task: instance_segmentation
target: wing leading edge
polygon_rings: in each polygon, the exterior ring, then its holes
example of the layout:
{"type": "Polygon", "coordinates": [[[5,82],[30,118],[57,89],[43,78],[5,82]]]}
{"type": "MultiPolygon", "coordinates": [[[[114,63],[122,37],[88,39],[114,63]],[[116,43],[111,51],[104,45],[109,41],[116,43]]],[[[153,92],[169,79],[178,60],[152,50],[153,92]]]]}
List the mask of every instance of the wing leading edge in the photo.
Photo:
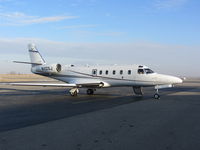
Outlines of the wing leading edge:
{"type": "Polygon", "coordinates": [[[7,83],[8,85],[17,86],[36,86],[51,87],[72,87],[70,88],[76,87],[80,88],[84,87],[82,88],[87,87],[103,87],[104,84],[101,82],[97,82],[99,83],[84,83],[80,84],[82,83],[76,84],[60,83],[56,84],[58,83],[7,83]]]}
{"type": "Polygon", "coordinates": [[[48,87],[46,86],[51,87],[75,87],[78,85],[74,84],[67,84],[63,83],[59,84],[49,83],[8,83],[9,85],[18,86],[39,86],[48,87]]]}

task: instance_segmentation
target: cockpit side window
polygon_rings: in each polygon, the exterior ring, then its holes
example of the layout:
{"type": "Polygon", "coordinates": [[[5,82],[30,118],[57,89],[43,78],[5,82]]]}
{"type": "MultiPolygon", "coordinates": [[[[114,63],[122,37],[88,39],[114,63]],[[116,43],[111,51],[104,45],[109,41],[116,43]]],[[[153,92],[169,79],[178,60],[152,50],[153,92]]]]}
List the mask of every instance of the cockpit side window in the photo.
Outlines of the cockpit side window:
{"type": "Polygon", "coordinates": [[[145,69],[144,69],[146,74],[151,74],[155,72],[151,70],[152,69],[147,68],[145,69]]]}
{"type": "Polygon", "coordinates": [[[138,69],[138,74],[144,74],[144,70],[142,69],[138,69]]]}

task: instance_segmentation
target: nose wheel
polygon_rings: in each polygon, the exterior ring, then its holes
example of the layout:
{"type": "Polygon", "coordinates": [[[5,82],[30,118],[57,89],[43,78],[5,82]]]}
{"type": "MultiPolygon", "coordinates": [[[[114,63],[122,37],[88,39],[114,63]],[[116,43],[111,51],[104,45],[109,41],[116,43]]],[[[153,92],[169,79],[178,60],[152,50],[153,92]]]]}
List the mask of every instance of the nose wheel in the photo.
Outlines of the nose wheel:
{"type": "Polygon", "coordinates": [[[160,99],[160,97],[158,89],[156,89],[156,93],[154,94],[154,98],[158,100],[160,99]]]}
{"type": "Polygon", "coordinates": [[[155,94],[154,95],[155,100],[156,99],[160,99],[160,95],[157,93],[155,94]]]}

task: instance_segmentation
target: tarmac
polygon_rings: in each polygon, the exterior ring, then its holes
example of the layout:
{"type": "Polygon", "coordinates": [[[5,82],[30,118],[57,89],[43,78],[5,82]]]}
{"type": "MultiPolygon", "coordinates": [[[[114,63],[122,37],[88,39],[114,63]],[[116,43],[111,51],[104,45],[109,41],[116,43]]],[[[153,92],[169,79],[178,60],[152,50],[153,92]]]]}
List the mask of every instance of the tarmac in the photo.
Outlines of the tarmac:
{"type": "Polygon", "coordinates": [[[160,90],[161,99],[156,101],[153,97],[155,91],[151,88],[144,89],[145,95],[141,97],[134,96],[132,89],[128,87],[118,88],[112,88],[98,89],[93,96],[86,95],[85,89],[82,89],[78,97],[71,97],[66,91],[68,90],[63,88],[35,87],[20,87],[4,85],[0,85],[0,150],[135,150],[188,150],[193,150],[200,149],[200,80],[186,80],[184,83],[173,88],[160,90]]]}

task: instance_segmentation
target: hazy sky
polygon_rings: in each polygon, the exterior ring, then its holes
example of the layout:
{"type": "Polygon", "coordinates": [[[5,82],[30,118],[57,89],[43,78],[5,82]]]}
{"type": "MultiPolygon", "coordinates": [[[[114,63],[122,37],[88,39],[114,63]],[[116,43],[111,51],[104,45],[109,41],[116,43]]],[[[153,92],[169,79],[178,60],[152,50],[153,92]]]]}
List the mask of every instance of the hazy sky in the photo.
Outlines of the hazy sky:
{"type": "Polygon", "coordinates": [[[143,64],[148,66],[158,72],[184,76],[200,76],[199,64],[200,50],[200,0],[53,0],[0,0],[0,68],[0,73],[8,73],[12,71],[24,73],[29,73],[30,66],[19,64],[14,64],[10,62],[13,60],[29,60],[27,49],[27,44],[31,42],[35,43],[43,55],[47,62],[54,63],[58,62],[63,63],[88,64],[143,64]]]}

